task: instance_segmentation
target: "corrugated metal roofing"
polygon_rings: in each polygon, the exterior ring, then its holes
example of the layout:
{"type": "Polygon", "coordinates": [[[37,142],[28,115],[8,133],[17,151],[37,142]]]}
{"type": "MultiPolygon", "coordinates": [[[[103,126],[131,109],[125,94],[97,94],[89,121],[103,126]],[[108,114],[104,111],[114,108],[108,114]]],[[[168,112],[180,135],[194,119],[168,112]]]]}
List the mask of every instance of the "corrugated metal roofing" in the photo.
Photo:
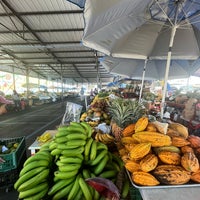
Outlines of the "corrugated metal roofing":
{"type": "Polygon", "coordinates": [[[97,59],[105,55],[83,46],[81,43],[84,27],[83,10],[77,6],[65,0],[0,0],[0,54],[2,54],[0,58],[0,70],[9,69],[13,67],[20,68],[14,71],[18,73],[22,70],[28,69],[32,75],[43,78],[52,79],[64,79],[72,78],[77,82],[96,82],[99,76],[102,82],[108,82],[112,81],[112,76],[100,65],[97,59]],[[97,75],[98,70],[99,74],[97,75]]]}

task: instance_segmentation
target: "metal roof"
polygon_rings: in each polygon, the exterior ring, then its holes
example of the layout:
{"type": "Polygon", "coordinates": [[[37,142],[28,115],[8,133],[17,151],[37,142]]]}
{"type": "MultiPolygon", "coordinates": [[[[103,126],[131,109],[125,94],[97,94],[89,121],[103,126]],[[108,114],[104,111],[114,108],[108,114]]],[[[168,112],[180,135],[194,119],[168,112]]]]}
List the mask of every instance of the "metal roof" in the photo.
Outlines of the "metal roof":
{"type": "Polygon", "coordinates": [[[65,0],[0,0],[0,70],[11,71],[17,73],[21,70],[24,74],[28,73],[30,75],[53,80],[64,79],[64,80],[70,78],[77,82],[96,82],[98,77],[101,79],[101,82],[110,82],[112,79],[112,75],[107,72],[98,62],[98,58],[103,57],[103,53],[97,52],[82,45],[81,41],[84,29],[84,25],[83,10],[77,6],[65,0]]]}

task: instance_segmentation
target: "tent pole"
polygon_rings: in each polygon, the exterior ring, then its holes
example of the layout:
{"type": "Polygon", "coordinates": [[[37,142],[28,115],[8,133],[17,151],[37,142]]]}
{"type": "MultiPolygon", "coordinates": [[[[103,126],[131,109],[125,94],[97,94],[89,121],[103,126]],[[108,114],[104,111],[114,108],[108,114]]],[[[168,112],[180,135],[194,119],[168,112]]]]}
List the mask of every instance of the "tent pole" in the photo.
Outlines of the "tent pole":
{"type": "Polygon", "coordinates": [[[146,59],[144,65],[143,69],[142,82],[139,96],[139,102],[141,102],[142,93],[143,91],[144,81],[146,69],[146,64],[147,66],[148,59],[146,59]]]}
{"type": "Polygon", "coordinates": [[[167,58],[166,69],[164,82],[164,86],[162,96],[161,108],[161,112],[160,116],[162,120],[163,119],[165,103],[165,99],[167,88],[167,83],[169,72],[169,71],[171,60],[172,49],[173,45],[176,32],[177,28],[178,28],[177,21],[177,20],[179,9],[181,2],[178,1],[176,5],[176,11],[174,21],[174,25],[172,27],[170,40],[168,53],[167,58]]]}
{"type": "Polygon", "coordinates": [[[167,83],[169,72],[170,65],[171,61],[172,48],[174,40],[174,39],[176,32],[177,27],[176,25],[172,27],[171,36],[170,41],[168,54],[167,59],[166,68],[164,82],[164,86],[162,94],[161,110],[161,116],[160,114],[161,119],[163,119],[165,99],[166,95],[167,87],[167,83]]]}

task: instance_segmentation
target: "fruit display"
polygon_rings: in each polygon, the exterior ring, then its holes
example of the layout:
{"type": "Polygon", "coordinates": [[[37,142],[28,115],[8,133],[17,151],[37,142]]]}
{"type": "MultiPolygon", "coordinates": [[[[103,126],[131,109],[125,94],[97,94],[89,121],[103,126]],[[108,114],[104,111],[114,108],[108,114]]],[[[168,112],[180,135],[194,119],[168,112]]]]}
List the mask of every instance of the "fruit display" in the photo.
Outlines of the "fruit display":
{"type": "MultiPolygon", "coordinates": [[[[161,122],[155,123],[150,122],[146,116],[143,116],[132,125],[128,125],[128,134],[122,134],[119,142],[118,149],[120,156],[124,163],[124,165],[130,175],[131,181],[135,184],[141,186],[172,185],[200,183],[200,137],[188,134],[187,128],[181,124],[177,123],[171,124],[168,125],[166,134],[163,133],[162,124],[161,122]],[[156,127],[159,124],[159,128],[156,127]],[[162,130],[162,132],[158,131],[162,130]]],[[[163,127],[166,127],[166,122],[163,127]]]]}
{"type": "Polygon", "coordinates": [[[108,108],[109,97],[107,96],[105,96],[99,97],[100,94],[99,94],[95,96],[90,105],[88,110],[81,115],[80,120],[80,121],[84,121],[91,125],[90,126],[94,127],[98,126],[98,124],[105,122],[108,126],[110,123],[110,116],[109,116],[107,108],[108,108]]]}
{"type": "Polygon", "coordinates": [[[19,193],[19,199],[46,199],[58,200],[63,199],[80,200],[84,199],[91,200],[99,199],[103,197],[113,199],[120,199],[120,193],[125,197],[129,188],[129,184],[122,188],[117,187],[117,178],[124,167],[123,162],[120,158],[112,152],[108,151],[108,146],[92,138],[93,131],[92,127],[86,122],[72,122],[67,126],[63,126],[59,127],[53,140],[41,146],[41,149],[34,155],[30,157],[25,161],[23,169],[21,170],[19,178],[14,186],[19,193]]]}

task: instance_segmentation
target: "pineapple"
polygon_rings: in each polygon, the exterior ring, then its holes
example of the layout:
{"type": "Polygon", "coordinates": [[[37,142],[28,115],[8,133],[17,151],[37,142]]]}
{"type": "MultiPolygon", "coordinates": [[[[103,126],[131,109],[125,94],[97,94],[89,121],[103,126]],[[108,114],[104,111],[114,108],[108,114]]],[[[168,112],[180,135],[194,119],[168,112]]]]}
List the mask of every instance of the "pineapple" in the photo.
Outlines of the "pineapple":
{"type": "Polygon", "coordinates": [[[120,141],[121,135],[122,132],[125,127],[132,123],[134,123],[141,117],[145,114],[145,108],[142,104],[135,100],[135,101],[119,98],[112,100],[109,104],[108,110],[111,117],[111,125],[112,133],[114,134],[116,141],[120,141]]]}

